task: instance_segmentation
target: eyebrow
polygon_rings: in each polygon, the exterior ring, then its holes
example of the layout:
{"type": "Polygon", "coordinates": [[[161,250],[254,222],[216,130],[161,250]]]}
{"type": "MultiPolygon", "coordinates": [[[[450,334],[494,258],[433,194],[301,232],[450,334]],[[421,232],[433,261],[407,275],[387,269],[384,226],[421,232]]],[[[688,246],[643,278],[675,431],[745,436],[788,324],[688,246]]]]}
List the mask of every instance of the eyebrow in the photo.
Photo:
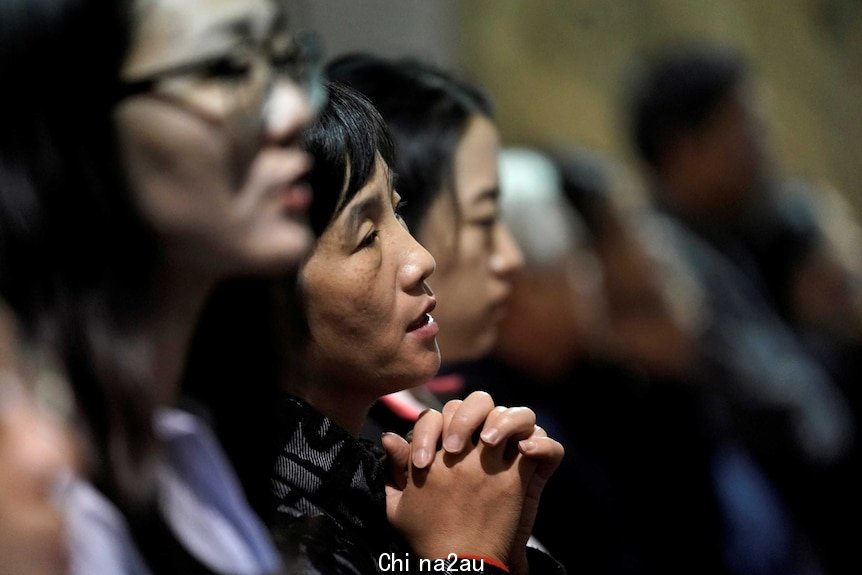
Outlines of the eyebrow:
{"type": "Polygon", "coordinates": [[[225,33],[243,38],[255,38],[262,34],[265,36],[280,32],[289,29],[289,19],[286,9],[275,8],[275,12],[268,17],[264,27],[260,26],[259,15],[240,14],[217,25],[213,31],[216,33],[225,33]]]}
{"type": "Polygon", "coordinates": [[[347,227],[348,231],[351,236],[355,234],[361,221],[370,214],[379,209],[380,198],[375,195],[365,199],[358,203],[353,205],[348,209],[347,218],[347,227]]]}
{"type": "Polygon", "coordinates": [[[228,38],[234,38],[249,39],[254,38],[260,33],[256,29],[257,27],[254,19],[247,14],[241,14],[233,16],[215,24],[208,32],[215,35],[221,35],[228,38]]]}

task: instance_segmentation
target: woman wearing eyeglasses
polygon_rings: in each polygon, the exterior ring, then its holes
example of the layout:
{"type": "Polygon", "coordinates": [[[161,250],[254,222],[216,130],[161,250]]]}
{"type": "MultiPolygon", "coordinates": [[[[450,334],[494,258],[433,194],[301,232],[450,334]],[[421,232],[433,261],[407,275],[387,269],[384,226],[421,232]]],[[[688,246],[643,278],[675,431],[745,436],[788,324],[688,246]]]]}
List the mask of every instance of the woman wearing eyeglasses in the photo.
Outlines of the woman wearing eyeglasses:
{"type": "Polygon", "coordinates": [[[250,510],[232,471],[204,421],[182,406],[178,385],[190,335],[209,292],[220,279],[237,274],[279,273],[296,264],[311,246],[312,235],[304,219],[311,195],[303,180],[311,161],[296,145],[296,136],[312,116],[319,95],[308,50],[292,36],[284,3],[265,0],[37,0],[0,3],[0,126],[0,291],[20,317],[27,336],[49,342],[62,359],[75,393],[82,428],[92,444],[87,480],[76,481],[65,496],[73,573],[88,574],[161,573],[273,573],[281,566],[262,523],[250,510]]]}

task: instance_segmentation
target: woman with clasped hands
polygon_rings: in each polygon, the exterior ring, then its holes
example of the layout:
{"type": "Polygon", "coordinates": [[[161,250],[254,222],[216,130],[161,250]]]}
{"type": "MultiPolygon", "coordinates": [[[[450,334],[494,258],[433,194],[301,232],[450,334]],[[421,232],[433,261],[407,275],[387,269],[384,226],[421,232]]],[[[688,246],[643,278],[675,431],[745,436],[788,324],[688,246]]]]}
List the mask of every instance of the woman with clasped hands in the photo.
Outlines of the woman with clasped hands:
{"type": "Polygon", "coordinates": [[[389,481],[379,451],[358,435],[371,404],[382,395],[417,385],[433,376],[441,364],[432,314],[437,302],[426,281],[436,267],[433,257],[412,237],[398,214],[400,200],[390,168],[395,154],[386,126],[365,97],[338,84],[329,84],[330,99],[319,120],[304,134],[302,144],[315,160],[309,179],[316,198],[309,217],[319,240],[300,269],[298,293],[306,330],[280,409],[281,422],[280,449],[272,477],[277,539],[289,567],[296,573],[375,573],[388,570],[381,557],[410,558],[397,568],[414,572],[433,570],[433,562],[443,560],[450,571],[464,568],[463,558],[482,572],[543,572],[538,559],[528,561],[526,544],[543,484],[560,462],[564,449],[535,425],[535,414],[527,408],[495,407],[489,395],[481,393],[447,404],[441,413],[429,409],[418,421],[411,444],[391,434],[382,441],[389,454],[389,481]],[[480,429],[480,441],[471,440],[472,431],[480,429]],[[441,436],[446,449],[436,448],[441,436]]]}

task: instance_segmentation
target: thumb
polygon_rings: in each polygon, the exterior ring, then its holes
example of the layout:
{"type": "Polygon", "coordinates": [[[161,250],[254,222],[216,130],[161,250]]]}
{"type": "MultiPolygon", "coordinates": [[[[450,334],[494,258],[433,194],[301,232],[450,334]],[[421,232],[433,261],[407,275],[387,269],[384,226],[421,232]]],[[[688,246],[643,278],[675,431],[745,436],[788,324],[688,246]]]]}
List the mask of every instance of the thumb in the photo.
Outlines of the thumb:
{"type": "Polygon", "coordinates": [[[410,445],[405,439],[394,433],[387,432],[382,435],[381,442],[386,455],[386,477],[387,483],[392,485],[399,490],[403,490],[407,482],[407,476],[410,463],[411,450],[410,445]]]}

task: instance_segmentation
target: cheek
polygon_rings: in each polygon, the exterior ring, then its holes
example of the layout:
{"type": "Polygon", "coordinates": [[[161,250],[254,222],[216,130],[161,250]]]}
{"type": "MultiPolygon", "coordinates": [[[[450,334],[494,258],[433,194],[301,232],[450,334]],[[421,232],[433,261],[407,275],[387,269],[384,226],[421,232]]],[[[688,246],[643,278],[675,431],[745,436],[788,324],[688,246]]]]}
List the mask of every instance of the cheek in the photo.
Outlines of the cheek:
{"type": "Polygon", "coordinates": [[[439,323],[441,328],[441,338],[446,339],[451,337],[457,332],[473,331],[472,326],[476,325],[486,312],[487,299],[484,294],[482,274],[466,265],[457,265],[448,269],[443,273],[431,277],[429,283],[438,300],[438,307],[432,314],[439,323]]]}
{"type": "Polygon", "coordinates": [[[429,279],[434,286],[435,282],[446,285],[444,290],[458,292],[453,295],[462,299],[476,300],[475,295],[481,296],[490,286],[491,277],[490,268],[490,254],[486,247],[485,237],[479,231],[468,227],[460,232],[457,246],[445,256],[437,259],[439,271],[429,279]]]}
{"type": "MultiPolygon", "coordinates": [[[[373,267],[365,266],[343,266],[344,272],[337,277],[331,277],[324,281],[306,281],[309,326],[314,337],[335,343],[346,339],[351,347],[367,347],[386,333],[386,326],[390,324],[394,311],[394,294],[391,286],[385,286],[373,267]]],[[[329,273],[338,268],[339,264],[334,263],[327,266],[329,273]]],[[[320,275],[325,275],[321,266],[320,275]]]]}
{"type": "Polygon", "coordinates": [[[148,217],[157,219],[178,219],[181,215],[199,211],[213,200],[202,197],[218,194],[227,195],[233,179],[229,173],[231,154],[227,142],[206,125],[188,116],[179,114],[169,108],[160,108],[153,104],[135,106],[130,104],[117,113],[117,124],[124,165],[139,204],[148,217]]]}

